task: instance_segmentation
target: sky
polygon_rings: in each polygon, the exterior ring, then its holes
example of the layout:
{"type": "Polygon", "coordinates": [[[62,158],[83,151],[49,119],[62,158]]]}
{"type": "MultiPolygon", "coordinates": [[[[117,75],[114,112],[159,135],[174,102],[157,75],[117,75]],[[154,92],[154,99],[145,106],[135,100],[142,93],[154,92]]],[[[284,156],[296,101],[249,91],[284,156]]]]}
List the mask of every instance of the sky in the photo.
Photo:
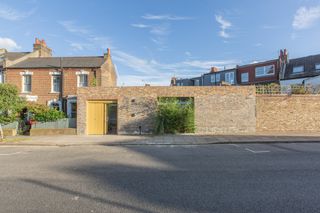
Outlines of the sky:
{"type": "Polygon", "coordinates": [[[289,57],[293,58],[320,53],[320,0],[226,0],[222,1],[210,0],[74,0],[67,1],[61,0],[51,1],[47,0],[0,0],[0,48],[6,48],[11,51],[31,51],[35,37],[45,40],[48,46],[53,49],[53,56],[100,56],[110,48],[113,61],[117,69],[119,86],[142,85],[146,84],[157,85],[169,85],[172,76],[181,77],[189,77],[198,76],[209,71],[213,65],[222,69],[236,67],[234,66],[278,58],[279,49],[287,48],[289,52],[289,57]]]}

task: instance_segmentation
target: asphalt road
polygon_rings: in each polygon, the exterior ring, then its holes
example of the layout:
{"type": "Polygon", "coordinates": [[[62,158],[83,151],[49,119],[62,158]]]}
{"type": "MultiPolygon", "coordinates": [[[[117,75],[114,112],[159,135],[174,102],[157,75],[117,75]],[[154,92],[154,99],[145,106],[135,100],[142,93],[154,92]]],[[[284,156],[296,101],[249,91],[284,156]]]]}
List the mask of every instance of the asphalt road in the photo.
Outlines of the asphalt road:
{"type": "Polygon", "coordinates": [[[95,146],[51,147],[0,147],[0,212],[10,213],[15,212],[131,212],[285,212],[320,212],[320,144],[233,144],[228,145],[172,146],[129,146],[123,147],[95,146]]]}

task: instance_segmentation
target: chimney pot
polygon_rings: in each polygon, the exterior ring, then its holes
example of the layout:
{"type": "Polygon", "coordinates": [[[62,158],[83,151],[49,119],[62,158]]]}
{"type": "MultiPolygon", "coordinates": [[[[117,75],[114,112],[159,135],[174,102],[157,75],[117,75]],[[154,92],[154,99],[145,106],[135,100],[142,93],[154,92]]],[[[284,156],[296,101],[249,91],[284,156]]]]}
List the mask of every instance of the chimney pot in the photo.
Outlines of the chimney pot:
{"type": "Polygon", "coordinates": [[[211,67],[211,73],[218,72],[220,70],[216,67],[211,67]]]}

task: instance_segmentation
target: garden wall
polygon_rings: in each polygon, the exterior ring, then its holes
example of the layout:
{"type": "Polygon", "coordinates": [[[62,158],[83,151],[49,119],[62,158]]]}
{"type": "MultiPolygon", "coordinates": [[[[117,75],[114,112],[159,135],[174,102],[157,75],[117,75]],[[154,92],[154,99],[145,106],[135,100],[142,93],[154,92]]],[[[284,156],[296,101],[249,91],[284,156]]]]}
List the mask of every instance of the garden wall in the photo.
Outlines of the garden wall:
{"type": "Polygon", "coordinates": [[[148,134],[153,132],[157,106],[157,101],[158,97],[193,97],[195,106],[195,118],[196,134],[251,134],[255,133],[256,126],[255,109],[255,86],[243,86],[239,87],[235,86],[207,87],[154,87],[146,86],[144,87],[102,87],[80,88],[78,90],[77,102],[78,106],[77,129],[78,134],[87,134],[87,126],[86,113],[87,101],[94,100],[110,100],[117,101],[118,107],[118,134],[138,134],[140,125],[143,134],[148,134]]]}
{"type": "Polygon", "coordinates": [[[293,95],[289,96],[285,95],[257,95],[256,100],[256,124],[257,132],[298,132],[296,133],[320,132],[320,95],[293,95]]]}

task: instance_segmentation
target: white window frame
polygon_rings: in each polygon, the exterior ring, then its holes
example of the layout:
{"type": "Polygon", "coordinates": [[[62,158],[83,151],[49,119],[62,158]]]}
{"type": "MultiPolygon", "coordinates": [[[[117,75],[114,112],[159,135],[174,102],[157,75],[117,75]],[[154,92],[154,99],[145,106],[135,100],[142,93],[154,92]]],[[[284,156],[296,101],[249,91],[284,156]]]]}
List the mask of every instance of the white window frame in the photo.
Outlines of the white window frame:
{"type": "Polygon", "coordinates": [[[221,82],[221,78],[220,73],[216,73],[216,78],[215,76],[216,79],[217,84],[218,83],[221,82]]]}
{"type": "Polygon", "coordinates": [[[316,71],[320,71],[320,63],[316,63],[318,64],[315,64],[315,69],[316,71]]]}
{"type": "Polygon", "coordinates": [[[62,84],[61,79],[61,72],[51,72],[49,73],[51,76],[51,93],[60,93],[61,87],[61,82],[62,84]],[[60,81],[59,85],[60,83],[59,87],[59,91],[55,91],[54,88],[54,77],[55,77],[58,76],[60,77],[60,81]]]}
{"type": "Polygon", "coordinates": [[[2,70],[0,70],[0,84],[3,83],[4,83],[4,71],[2,70]]]}
{"type": "Polygon", "coordinates": [[[199,79],[195,79],[194,82],[194,86],[200,86],[200,80],[199,79]]]}
{"type": "Polygon", "coordinates": [[[242,83],[246,83],[249,82],[249,73],[247,72],[243,72],[245,73],[241,73],[241,81],[242,83]],[[246,80],[244,80],[244,76],[246,76],[246,80]]]}
{"type": "Polygon", "coordinates": [[[21,86],[22,90],[22,93],[32,93],[32,78],[33,72],[27,71],[29,70],[24,70],[26,71],[20,72],[20,74],[22,77],[22,88],[21,86]],[[26,91],[25,88],[25,78],[26,76],[30,76],[30,91],[26,91]]]}
{"type": "Polygon", "coordinates": [[[81,70],[77,72],[76,71],[77,79],[77,87],[88,87],[89,85],[89,72],[87,71],[81,70]],[[82,77],[79,77],[84,75],[88,76],[87,77],[87,85],[85,86],[81,86],[80,83],[80,78],[82,77]]]}
{"type": "Polygon", "coordinates": [[[304,72],[304,66],[303,65],[301,66],[294,66],[293,69],[293,73],[300,73],[304,72]]]}
{"type": "Polygon", "coordinates": [[[260,77],[271,76],[275,75],[275,65],[266,65],[264,66],[260,66],[255,68],[255,77],[260,77]],[[271,73],[267,73],[268,70],[267,67],[271,67],[273,68],[273,72],[271,73]],[[263,67],[263,74],[259,74],[257,73],[257,69],[262,69],[263,67]]]}
{"type": "Polygon", "coordinates": [[[225,81],[231,84],[234,84],[235,80],[234,82],[234,76],[235,78],[234,72],[226,72],[225,75],[225,81]]]}
{"type": "Polygon", "coordinates": [[[49,100],[47,103],[50,108],[53,108],[52,104],[55,103],[57,103],[59,106],[59,111],[62,111],[62,104],[60,100],[52,99],[54,100],[49,100]]]}
{"type": "Polygon", "coordinates": [[[213,75],[210,75],[210,81],[211,83],[215,83],[216,78],[215,80],[215,74],[211,74],[213,75]]]}

